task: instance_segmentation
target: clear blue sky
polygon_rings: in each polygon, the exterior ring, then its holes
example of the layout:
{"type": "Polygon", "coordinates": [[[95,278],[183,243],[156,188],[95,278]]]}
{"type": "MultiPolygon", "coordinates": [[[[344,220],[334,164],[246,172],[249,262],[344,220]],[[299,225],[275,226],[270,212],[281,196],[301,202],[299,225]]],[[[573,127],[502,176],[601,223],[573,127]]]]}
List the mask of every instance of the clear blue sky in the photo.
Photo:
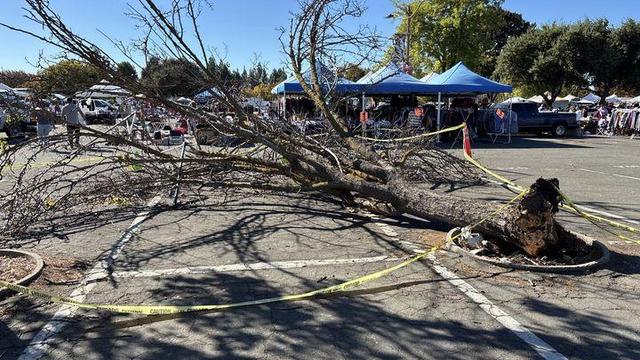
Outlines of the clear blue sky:
{"type": "MultiPolygon", "coordinates": [[[[253,55],[257,55],[271,67],[281,66],[283,58],[281,54],[277,28],[288,24],[289,11],[296,9],[296,0],[214,0],[214,10],[206,12],[201,21],[202,29],[209,46],[216,48],[219,53],[226,54],[227,60],[235,67],[250,66],[253,55]]],[[[127,3],[136,1],[128,0],[51,0],[52,5],[74,30],[85,35],[93,41],[104,46],[110,46],[109,42],[97,31],[101,30],[115,39],[126,41],[137,36],[133,21],[125,15],[127,3]]],[[[555,21],[570,22],[586,17],[606,17],[616,25],[628,17],[640,18],[640,0],[505,0],[506,9],[522,13],[526,20],[541,24],[555,21]]],[[[54,50],[25,35],[0,28],[0,69],[20,69],[30,71],[36,70],[31,64],[36,62],[41,51],[46,55],[56,54],[54,50]]],[[[380,33],[392,35],[395,25],[394,21],[383,18],[393,10],[391,0],[367,0],[369,8],[365,21],[376,26],[380,33]]],[[[23,0],[0,0],[0,21],[20,27],[38,29],[23,17],[23,0]]]]}

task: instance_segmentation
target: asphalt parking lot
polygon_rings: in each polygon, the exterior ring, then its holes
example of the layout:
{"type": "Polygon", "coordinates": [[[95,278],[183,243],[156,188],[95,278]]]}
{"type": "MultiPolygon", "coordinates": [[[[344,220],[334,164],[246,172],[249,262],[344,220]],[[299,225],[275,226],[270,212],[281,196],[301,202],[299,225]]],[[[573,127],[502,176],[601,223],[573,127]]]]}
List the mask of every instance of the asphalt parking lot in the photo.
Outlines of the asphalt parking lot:
{"type": "MultiPolygon", "coordinates": [[[[16,296],[0,302],[0,359],[69,358],[175,358],[352,359],[389,358],[496,359],[565,358],[586,359],[640,359],[640,300],[637,296],[640,282],[640,245],[627,243],[575,217],[562,215],[562,219],[572,228],[601,240],[612,250],[612,261],[602,269],[586,275],[538,274],[479,265],[444,251],[425,261],[412,264],[392,274],[341,295],[308,301],[278,303],[218,312],[157,316],[121,315],[91,310],[78,310],[16,296]]],[[[336,203],[301,194],[293,196],[262,195],[251,191],[227,198],[218,193],[179,210],[158,207],[148,213],[142,208],[122,213],[115,207],[70,229],[24,246],[51,258],[71,258],[86,265],[80,277],[93,280],[64,283],[39,282],[33,285],[41,290],[93,303],[190,305],[231,303],[303,292],[339,283],[393,265],[444,237],[447,227],[412,218],[383,219],[349,211],[336,203]]],[[[562,189],[578,203],[640,228],[640,140],[590,137],[581,139],[515,138],[513,144],[474,144],[474,156],[489,167],[525,186],[539,177],[558,177],[562,189]]],[[[513,196],[508,190],[490,184],[468,188],[438,188],[457,195],[504,201],[513,196]]]]}

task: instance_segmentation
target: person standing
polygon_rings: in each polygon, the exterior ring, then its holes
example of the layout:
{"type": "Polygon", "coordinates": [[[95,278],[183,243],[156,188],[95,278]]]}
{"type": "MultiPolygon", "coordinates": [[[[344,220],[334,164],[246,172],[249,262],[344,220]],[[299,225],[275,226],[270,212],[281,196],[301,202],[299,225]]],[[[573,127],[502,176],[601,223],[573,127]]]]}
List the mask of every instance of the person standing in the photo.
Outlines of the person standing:
{"type": "Polygon", "coordinates": [[[81,125],[85,121],[84,117],[79,108],[77,104],[71,98],[67,98],[67,103],[62,109],[62,116],[65,122],[70,146],[72,149],[75,146],[80,146],[79,142],[81,125]]]}
{"type": "Polygon", "coordinates": [[[35,115],[37,127],[37,133],[38,141],[41,145],[45,145],[49,143],[48,136],[51,131],[55,126],[55,115],[47,108],[43,102],[39,102],[35,110],[35,115]]]}

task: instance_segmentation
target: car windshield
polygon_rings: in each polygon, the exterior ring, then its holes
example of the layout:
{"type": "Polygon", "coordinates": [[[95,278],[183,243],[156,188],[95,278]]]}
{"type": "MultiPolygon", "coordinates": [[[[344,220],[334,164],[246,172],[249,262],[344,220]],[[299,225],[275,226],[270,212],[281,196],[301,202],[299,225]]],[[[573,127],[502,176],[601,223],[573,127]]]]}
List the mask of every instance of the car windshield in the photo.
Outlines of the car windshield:
{"type": "Polygon", "coordinates": [[[102,100],[95,100],[95,105],[99,107],[109,107],[110,105],[106,102],[102,100]]]}

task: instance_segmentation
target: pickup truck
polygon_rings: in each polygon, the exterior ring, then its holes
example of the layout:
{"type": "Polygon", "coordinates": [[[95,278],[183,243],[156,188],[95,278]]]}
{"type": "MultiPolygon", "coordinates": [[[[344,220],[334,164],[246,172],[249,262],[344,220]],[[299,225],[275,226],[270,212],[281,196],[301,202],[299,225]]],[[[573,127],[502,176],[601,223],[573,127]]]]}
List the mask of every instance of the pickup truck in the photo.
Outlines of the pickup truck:
{"type": "MultiPolygon", "coordinates": [[[[577,134],[579,127],[576,114],[571,112],[539,112],[537,104],[533,103],[511,103],[512,110],[517,114],[518,127],[520,132],[528,132],[540,134],[544,132],[550,132],[553,136],[562,137],[572,134],[577,134]]],[[[499,105],[500,108],[509,108],[504,103],[499,105]]]]}

